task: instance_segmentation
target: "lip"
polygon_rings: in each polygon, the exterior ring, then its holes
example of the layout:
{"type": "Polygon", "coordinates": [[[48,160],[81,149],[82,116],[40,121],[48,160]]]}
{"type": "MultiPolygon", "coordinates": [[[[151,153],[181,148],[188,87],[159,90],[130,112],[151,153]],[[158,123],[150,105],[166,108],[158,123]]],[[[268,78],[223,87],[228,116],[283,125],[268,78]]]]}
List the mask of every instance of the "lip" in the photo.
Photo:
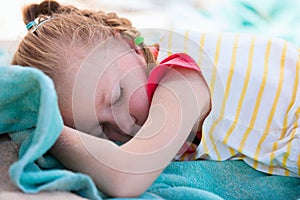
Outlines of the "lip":
{"type": "Polygon", "coordinates": [[[132,136],[128,135],[125,135],[121,133],[108,133],[110,134],[105,134],[108,139],[116,142],[126,142],[130,140],[131,138],[132,140],[132,136]]]}
{"type": "Polygon", "coordinates": [[[124,132],[118,128],[113,128],[113,131],[107,132],[109,131],[105,131],[106,127],[104,125],[103,129],[104,127],[103,131],[105,132],[103,132],[106,137],[110,140],[120,142],[125,142],[129,141],[132,137],[131,135],[124,132]]]}

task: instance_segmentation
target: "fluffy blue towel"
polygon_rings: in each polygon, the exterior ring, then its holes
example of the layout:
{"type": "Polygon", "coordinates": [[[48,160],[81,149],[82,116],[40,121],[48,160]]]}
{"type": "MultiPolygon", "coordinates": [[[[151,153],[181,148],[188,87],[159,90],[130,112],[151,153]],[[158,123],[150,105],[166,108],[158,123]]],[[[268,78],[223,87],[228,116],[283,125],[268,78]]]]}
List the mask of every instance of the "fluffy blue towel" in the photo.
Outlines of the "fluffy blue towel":
{"type": "Polygon", "coordinates": [[[58,190],[75,191],[79,194],[90,199],[101,199],[101,198],[91,178],[86,175],[78,173],[74,173],[63,169],[61,165],[50,155],[44,155],[54,143],[62,130],[63,122],[58,107],[56,93],[52,82],[47,76],[37,69],[14,66],[2,66],[0,69],[0,86],[1,90],[0,95],[0,134],[10,133],[10,137],[17,143],[21,145],[19,152],[19,160],[12,165],[9,172],[12,180],[22,191],[29,193],[33,193],[48,190],[58,190]]]}
{"type": "MultiPolygon", "coordinates": [[[[1,90],[0,95],[0,134],[4,134],[8,133],[13,140],[20,145],[19,158],[10,168],[9,172],[12,180],[20,189],[26,193],[35,193],[41,191],[51,191],[55,190],[72,191],[84,197],[91,199],[100,199],[105,198],[97,189],[91,178],[86,175],[69,171],[63,168],[56,159],[49,154],[47,152],[57,139],[62,129],[63,124],[57,103],[57,98],[52,81],[43,73],[36,69],[17,66],[2,66],[0,69],[0,86],[1,90]]],[[[169,189],[168,192],[169,197],[176,197],[179,191],[187,191],[191,194],[188,196],[192,199],[197,196],[205,197],[208,199],[219,199],[219,197],[207,191],[194,189],[191,187],[188,189],[184,187],[181,190],[180,187],[175,189],[169,189]]],[[[147,192],[140,197],[144,199],[154,198],[158,197],[154,189],[147,192]]],[[[161,183],[157,182],[154,186],[160,188],[161,183]]],[[[182,179],[178,179],[178,184],[182,179]]]]}
{"type": "MultiPolygon", "coordinates": [[[[58,108],[56,95],[52,81],[44,74],[37,69],[14,66],[5,66],[0,68],[0,134],[10,133],[10,137],[17,143],[21,145],[19,152],[19,160],[10,167],[10,175],[13,182],[26,193],[35,193],[41,191],[51,191],[55,190],[72,191],[80,195],[89,199],[101,199],[106,197],[99,192],[90,177],[86,175],[69,171],[63,168],[51,155],[47,154],[47,150],[52,146],[59,135],[62,128],[62,120],[58,108]]],[[[271,176],[259,172],[246,165],[243,161],[226,161],[222,162],[206,161],[193,161],[189,162],[175,162],[170,164],[147,191],[140,197],[134,199],[207,199],[211,200],[226,199],[295,199],[300,198],[300,179],[293,177],[271,176]]]]}
{"type": "Polygon", "coordinates": [[[205,161],[172,162],[165,170],[148,191],[166,199],[220,199],[220,198],[233,200],[252,199],[268,200],[271,199],[280,199],[284,200],[289,199],[300,199],[300,178],[269,175],[255,170],[242,161],[224,161],[220,162],[214,161],[205,161]]]}

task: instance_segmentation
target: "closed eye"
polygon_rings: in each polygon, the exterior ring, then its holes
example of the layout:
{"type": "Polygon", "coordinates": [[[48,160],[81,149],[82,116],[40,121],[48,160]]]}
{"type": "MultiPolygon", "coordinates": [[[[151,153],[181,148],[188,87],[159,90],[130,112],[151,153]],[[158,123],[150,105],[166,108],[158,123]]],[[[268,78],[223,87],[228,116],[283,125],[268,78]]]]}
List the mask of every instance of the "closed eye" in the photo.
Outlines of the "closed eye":
{"type": "Polygon", "coordinates": [[[116,106],[117,105],[121,102],[122,102],[122,101],[124,94],[124,88],[122,87],[120,87],[120,90],[118,98],[112,103],[112,106],[116,106]]]}

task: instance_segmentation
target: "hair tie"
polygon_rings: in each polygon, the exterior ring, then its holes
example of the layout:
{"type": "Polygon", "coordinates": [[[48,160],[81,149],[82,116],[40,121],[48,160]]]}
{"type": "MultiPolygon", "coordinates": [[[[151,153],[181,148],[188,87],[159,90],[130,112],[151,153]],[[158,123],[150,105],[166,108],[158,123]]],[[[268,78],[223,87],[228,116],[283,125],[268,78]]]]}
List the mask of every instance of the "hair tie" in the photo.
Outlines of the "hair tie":
{"type": "Polygon", "coordinates": [[[29,30],[34,26],[38,24],[34,21],[30,21],[30,22],[26,24],[26,29],[29,30]]]}
{"type": "Polygon", "coordinates": [[[142,36],[138,36],[134,39],[134,43],[138,46],[144,42],[144,38],[142,36]]]}
{"type": "Polygon", "coordinates": [[[41,26],[45,23],[53,19],[51,18],[53,17],[50,17],[42,21],[38,24],[37,24],[33,30],[32,31],[33,33],[41,26]]]}

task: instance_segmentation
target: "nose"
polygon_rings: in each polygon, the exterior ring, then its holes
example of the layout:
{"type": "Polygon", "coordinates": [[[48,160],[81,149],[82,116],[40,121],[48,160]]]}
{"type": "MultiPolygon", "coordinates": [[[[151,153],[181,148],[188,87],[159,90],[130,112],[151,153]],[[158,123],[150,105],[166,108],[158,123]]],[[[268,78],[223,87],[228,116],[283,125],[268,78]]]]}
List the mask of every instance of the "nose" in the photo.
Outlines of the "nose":
{"type": "Polygon", "coordinates": [[[130,120],[130,117],[129,120],[120,120],[122,121],[116,120],[111,120],[109,123],[108,121],[102,124],[103,130],[104,133],[107,138],[114,141],[125,142],[129,141],[137,132],[140,128],[141,127],[135,124],[136,120],[132,116],[130,120]]]}
{"type": "Polygon", "coordinates": [[[146,91],[146,86],[141,87],[137,87],[131,90],[129,90],[127,94],[125,92],[124,102],[120,105],[115,107],[111,107],[98,113],[98,121],[106,126],[106,133],[104,129],[105,135],[109,130],[110,132],[117,131],[121,133],[126,134],[135,135],[140,128],[146,120],[148,115],[149,109],[148,97],[146,91]]]}
{"type": "Polygon", "coordinates": [[[127,134],[131,134],[133,130],[134,126],[136,123],[136,118],[134,118],[134,117],[130,115],[131,116],[126,117],[123,119],[117,118],[115,122],[116,122],[116,124],[121,130],[123,132],[127,134]]]}

